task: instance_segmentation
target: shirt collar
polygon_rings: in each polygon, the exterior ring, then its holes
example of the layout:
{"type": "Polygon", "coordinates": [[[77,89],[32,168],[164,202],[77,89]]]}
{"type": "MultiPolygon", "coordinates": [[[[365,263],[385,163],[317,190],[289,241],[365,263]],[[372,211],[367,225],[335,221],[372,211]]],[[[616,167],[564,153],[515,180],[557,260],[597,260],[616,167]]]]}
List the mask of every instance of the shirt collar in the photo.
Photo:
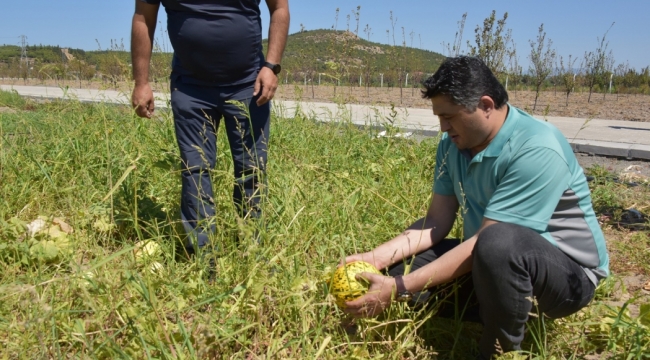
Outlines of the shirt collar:
{"type": "Polygon", "coordinates": [[[507,104],[506,105],[508,108],[508,113],[506,118],[502,126],[499,130],[497,134],[488,145],[483,152],[483,156],[491,157],[495,157],[499,155],[508,141],[512,135],[516,127],[517,122],[517,118],[514,114],[516,109],[507,104]]]}

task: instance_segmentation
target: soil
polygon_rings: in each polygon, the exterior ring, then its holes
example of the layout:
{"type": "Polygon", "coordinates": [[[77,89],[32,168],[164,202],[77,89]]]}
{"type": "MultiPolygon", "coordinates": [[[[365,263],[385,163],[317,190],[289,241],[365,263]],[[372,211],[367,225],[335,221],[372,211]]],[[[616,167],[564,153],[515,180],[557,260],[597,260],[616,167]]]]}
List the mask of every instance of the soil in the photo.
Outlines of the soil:
{"type": "MultiPolygon", "coordinates": [[[[583,153],[575,153],[576,156],[583,169],[588,169],[595,166],[599,166],[603,168],[614,175],[627,174],[635,174],[638,179],[646,179],[650,184],[650,161],[636,160],[631,160],[609,157],[588,155],[583,153]]],[[[633,175],[629,177],[635,177],[633,175]]]]}
{"type": "MultiPolygon", "coordinates": [[[[509,95],[509,103],[537,116],[553,116],[650,122],[650,96],[646,95],[622,94],[601,94],[593,93],[589,102],[589,94],[585,92],[571,93],[567,104],[566,95],[552,90],[541,92],[535,108],[535,91],[514,91],[510,88],[509,95]]],[[[393,88],[338,87],[326,86],[308,86],[283,85],[278,88],[275,99],[326,102],[332,102],[337,101],[350,104],[394,105],[398,107],[423,108],[430,108],[431,104],[428,100],[422,98],[418,89],[414,88],[403,89],[393,88]]]]}
{"type": "MultiPolygon", "coordinates": [[[[509,98],[511,104],[537,116],[559,116],[583,118],[638,121],[650,122],[650,95],[592,93],[590,101],[588,92],[580,91],[570,94],[568,101],[559,88],[555,92],[552,88],[542,92],[535,107],[535,91],[516,90],[511,87],[509,91],[509,98]]],[[[332,87],[334,86],[288,85],[280,84],[274,98],[284,100],[294,100],[324,102],[339,102],[352,104],[393,105],[397,107],[430,108],[431,104],[428,100],[422,99],[418,88],[368,88],[355,86],[332,87]]],[[[57,82],[52,80],[44,81],[33,79],[25,81],[21,79],[0,79],[0,84],[11,85],[19,85],[48,86],[95,89],[110,89],[130,92],[132,82],[119,82],[114,86],[111,82],[91,81],[85,81],[79,82],[70,80],[57,82]]],[[[151,83],[153,91],[168,91],[169,84],[165,82],[151,83]]]]}

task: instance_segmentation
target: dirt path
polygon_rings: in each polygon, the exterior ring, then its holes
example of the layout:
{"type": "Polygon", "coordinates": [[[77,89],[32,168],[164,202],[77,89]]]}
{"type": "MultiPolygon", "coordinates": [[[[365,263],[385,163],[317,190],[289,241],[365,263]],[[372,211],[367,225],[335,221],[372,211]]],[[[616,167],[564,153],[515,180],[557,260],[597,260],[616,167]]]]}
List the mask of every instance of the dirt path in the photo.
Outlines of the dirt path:
{"type": "MultiPolygon", "coordinates": [[[[577,93],[571,94],[567,105],[565,96],[559,92],[549,91],[541,93],[535,111],[533,111],[535,93],[531,91],[514,91],[510,88],[509,99],[511,104],[537,116],[562,116],[571,117],[650,122],[650,95],[607,94],[604,98],[602,94],[592,94],[590,102],[587,102],[589,93],[577,93]]],[[[337,87],[335,96],[334,87],[328,86],[292,86],[280,86],[276,94],[276,98],[287,100],[294,100],[328,102],[336,101],[354,104],[394,105],[415,108],[430,108],[430,101],[422,99],[418,89],[402,89],[401,94],[399,88],[372,88],[368,89],[357,87],[337,87]]]]}
{"type": "MultiPolygon", "coordinates": [[[[510,87],[509,92],[510,103],[539,117],[548,116],[557,116],[650,122],[650,95],[606,94],[592,94],[590,103],[588,100],[588,93],[578,92],[571,94],[567,105],[566,96],[559,91],[549,90],[541,93],[535,112],[533,110],[535,93],[531,91],[515,91],[510,87]]],[[[276,99],[327,102],[339,102],[351,104],[394,105],[398,107],[425,108],[430,108],[430,101],[421,98],[418,88],[386,88],[343,87],[300,85],[285,85],[281,84],[276,93],[276,99]]],[[[32,85],[80,88],[79,82],[68,80],[64,82],[27,80],[29,81],[0,79],[0,84],[13,85],[32,85]]],[[[110,83],[94,81],[93,82],[81,81],[81,88],[118,90],[126,92],[130,92],[131,83],[119,83],[114,88],[110,83]]],[[[168,91],[168,83],[152,83],[153,91],[168,91]]]]}

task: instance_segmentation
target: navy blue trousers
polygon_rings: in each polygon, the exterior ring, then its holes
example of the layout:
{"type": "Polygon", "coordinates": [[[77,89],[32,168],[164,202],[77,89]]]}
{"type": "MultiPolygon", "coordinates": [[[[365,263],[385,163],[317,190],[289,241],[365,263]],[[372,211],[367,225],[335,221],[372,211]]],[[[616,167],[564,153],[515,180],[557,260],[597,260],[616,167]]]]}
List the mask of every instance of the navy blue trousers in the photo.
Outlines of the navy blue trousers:
{"type": "MultiPolygon", "coordinates": [[[[496,223],[480,233],[473,252],[473,263],[472,272],[459,278],[450,284],[444,284],[414,295],[413,305],[440,305],[438,315],[480,321],[484,324],[484,328],[479,347],[481,357],[487,359],[498,352],[497,346],[502,351],[520,350],[530,312],[553,318],[563,317],[576,312],[588,304],[594,296],[595,286],[578,264],[533,230],[509,223],[496,223]]],[[[461,242],[450,239],[442,242],[416,256],[411,263],[411,272],[435,260],[461,242]]],[[[405,273],[405,265],[402,261],[389,269],[389,275],[394,276],[405,273]]]]}
{"type": "Polygon", "coordinates": [[[232,155],[234,170],[233,201],[241,218],[257,218],[261,217],[260,202],[265,195],[264,177],[266,166],[270,119],[270,102],[261,106],[256,105],[257,97],[253,97],[254,83],[233,86],[217,87],[203,86],[185,82],[178,76],[171,76],[171,106],[173,111],[176,136],[182,162],[181,219],[188,236],[185,246],[189,252],[194,252],[197,245],[200,249],[210,243],[209,236],[216,230],[215,217],[215,206],[211,178],[211,170],[216,166],[216,137],[220,122],[224,122],[232,155]]]}

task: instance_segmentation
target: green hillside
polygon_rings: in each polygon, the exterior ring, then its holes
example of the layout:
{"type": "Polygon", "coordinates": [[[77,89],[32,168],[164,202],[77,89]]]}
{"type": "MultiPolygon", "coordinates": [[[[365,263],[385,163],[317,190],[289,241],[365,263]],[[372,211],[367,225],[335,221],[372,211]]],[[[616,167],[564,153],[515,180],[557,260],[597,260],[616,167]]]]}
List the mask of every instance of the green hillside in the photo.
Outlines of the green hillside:
{"type": "MultiPolygon", "coordinates": [[[[320,73],[323,82],[345,84],[358,82],[361,76],[363,83],[378,84],[382,73],[385,84],[403,83],[408,72],[410,83],[418,82],[424,74],[433,73],[444,59],[442,55],[429,51],[402,46],[391,46],[372,42],[359,38],[349,31],[313,30],[291,34],[288,40],[283,63],[285,80],[296,82],[304,81],[305,77],[316,81],[320,73]]],[[[80,49],[67,49],[69,56],[64,55],[60,46],[39,45],[27,47],[27,55],[30,60],[31,68],[28,74],[20,65],[21,48],[14,45],[1,45],[0,50],[0,76],[9,77],[28,77],[59,78],[66,77],[87,79],[100,74],[104,77],[120,80],[129,78],[130,64],[130,55],[123,47],[117,50],[85,51],[80,49]]],[[[166,77],[170,69],[171,53],[155,53],[152,63],[152,77],[156,79],[166,77]]],[[[267,40],[264,45],[266,51],[267,40]]]]}
{"type": "Polygon", "coordinates": [[[393,46],[371,42],[358,37],[351,32],[328,30],[310,30],[289,35],[283,62],[284,68],[288,70],[290,75],[297,76],[299,72],[303,77],[306,72],[308,77],[314,73],[321,73],[337,77],[343,83],[349,81],[353,82],[358,80],[360,76],[374,82],[378,80],[378,74],[383,73],[385,81],[391,82],[408,73],[413,78],[421,78],[422,74],[433,73],[437,69],[444,59],[443,55],[430,51],[417,49],[405,46],[393,46]]]}

